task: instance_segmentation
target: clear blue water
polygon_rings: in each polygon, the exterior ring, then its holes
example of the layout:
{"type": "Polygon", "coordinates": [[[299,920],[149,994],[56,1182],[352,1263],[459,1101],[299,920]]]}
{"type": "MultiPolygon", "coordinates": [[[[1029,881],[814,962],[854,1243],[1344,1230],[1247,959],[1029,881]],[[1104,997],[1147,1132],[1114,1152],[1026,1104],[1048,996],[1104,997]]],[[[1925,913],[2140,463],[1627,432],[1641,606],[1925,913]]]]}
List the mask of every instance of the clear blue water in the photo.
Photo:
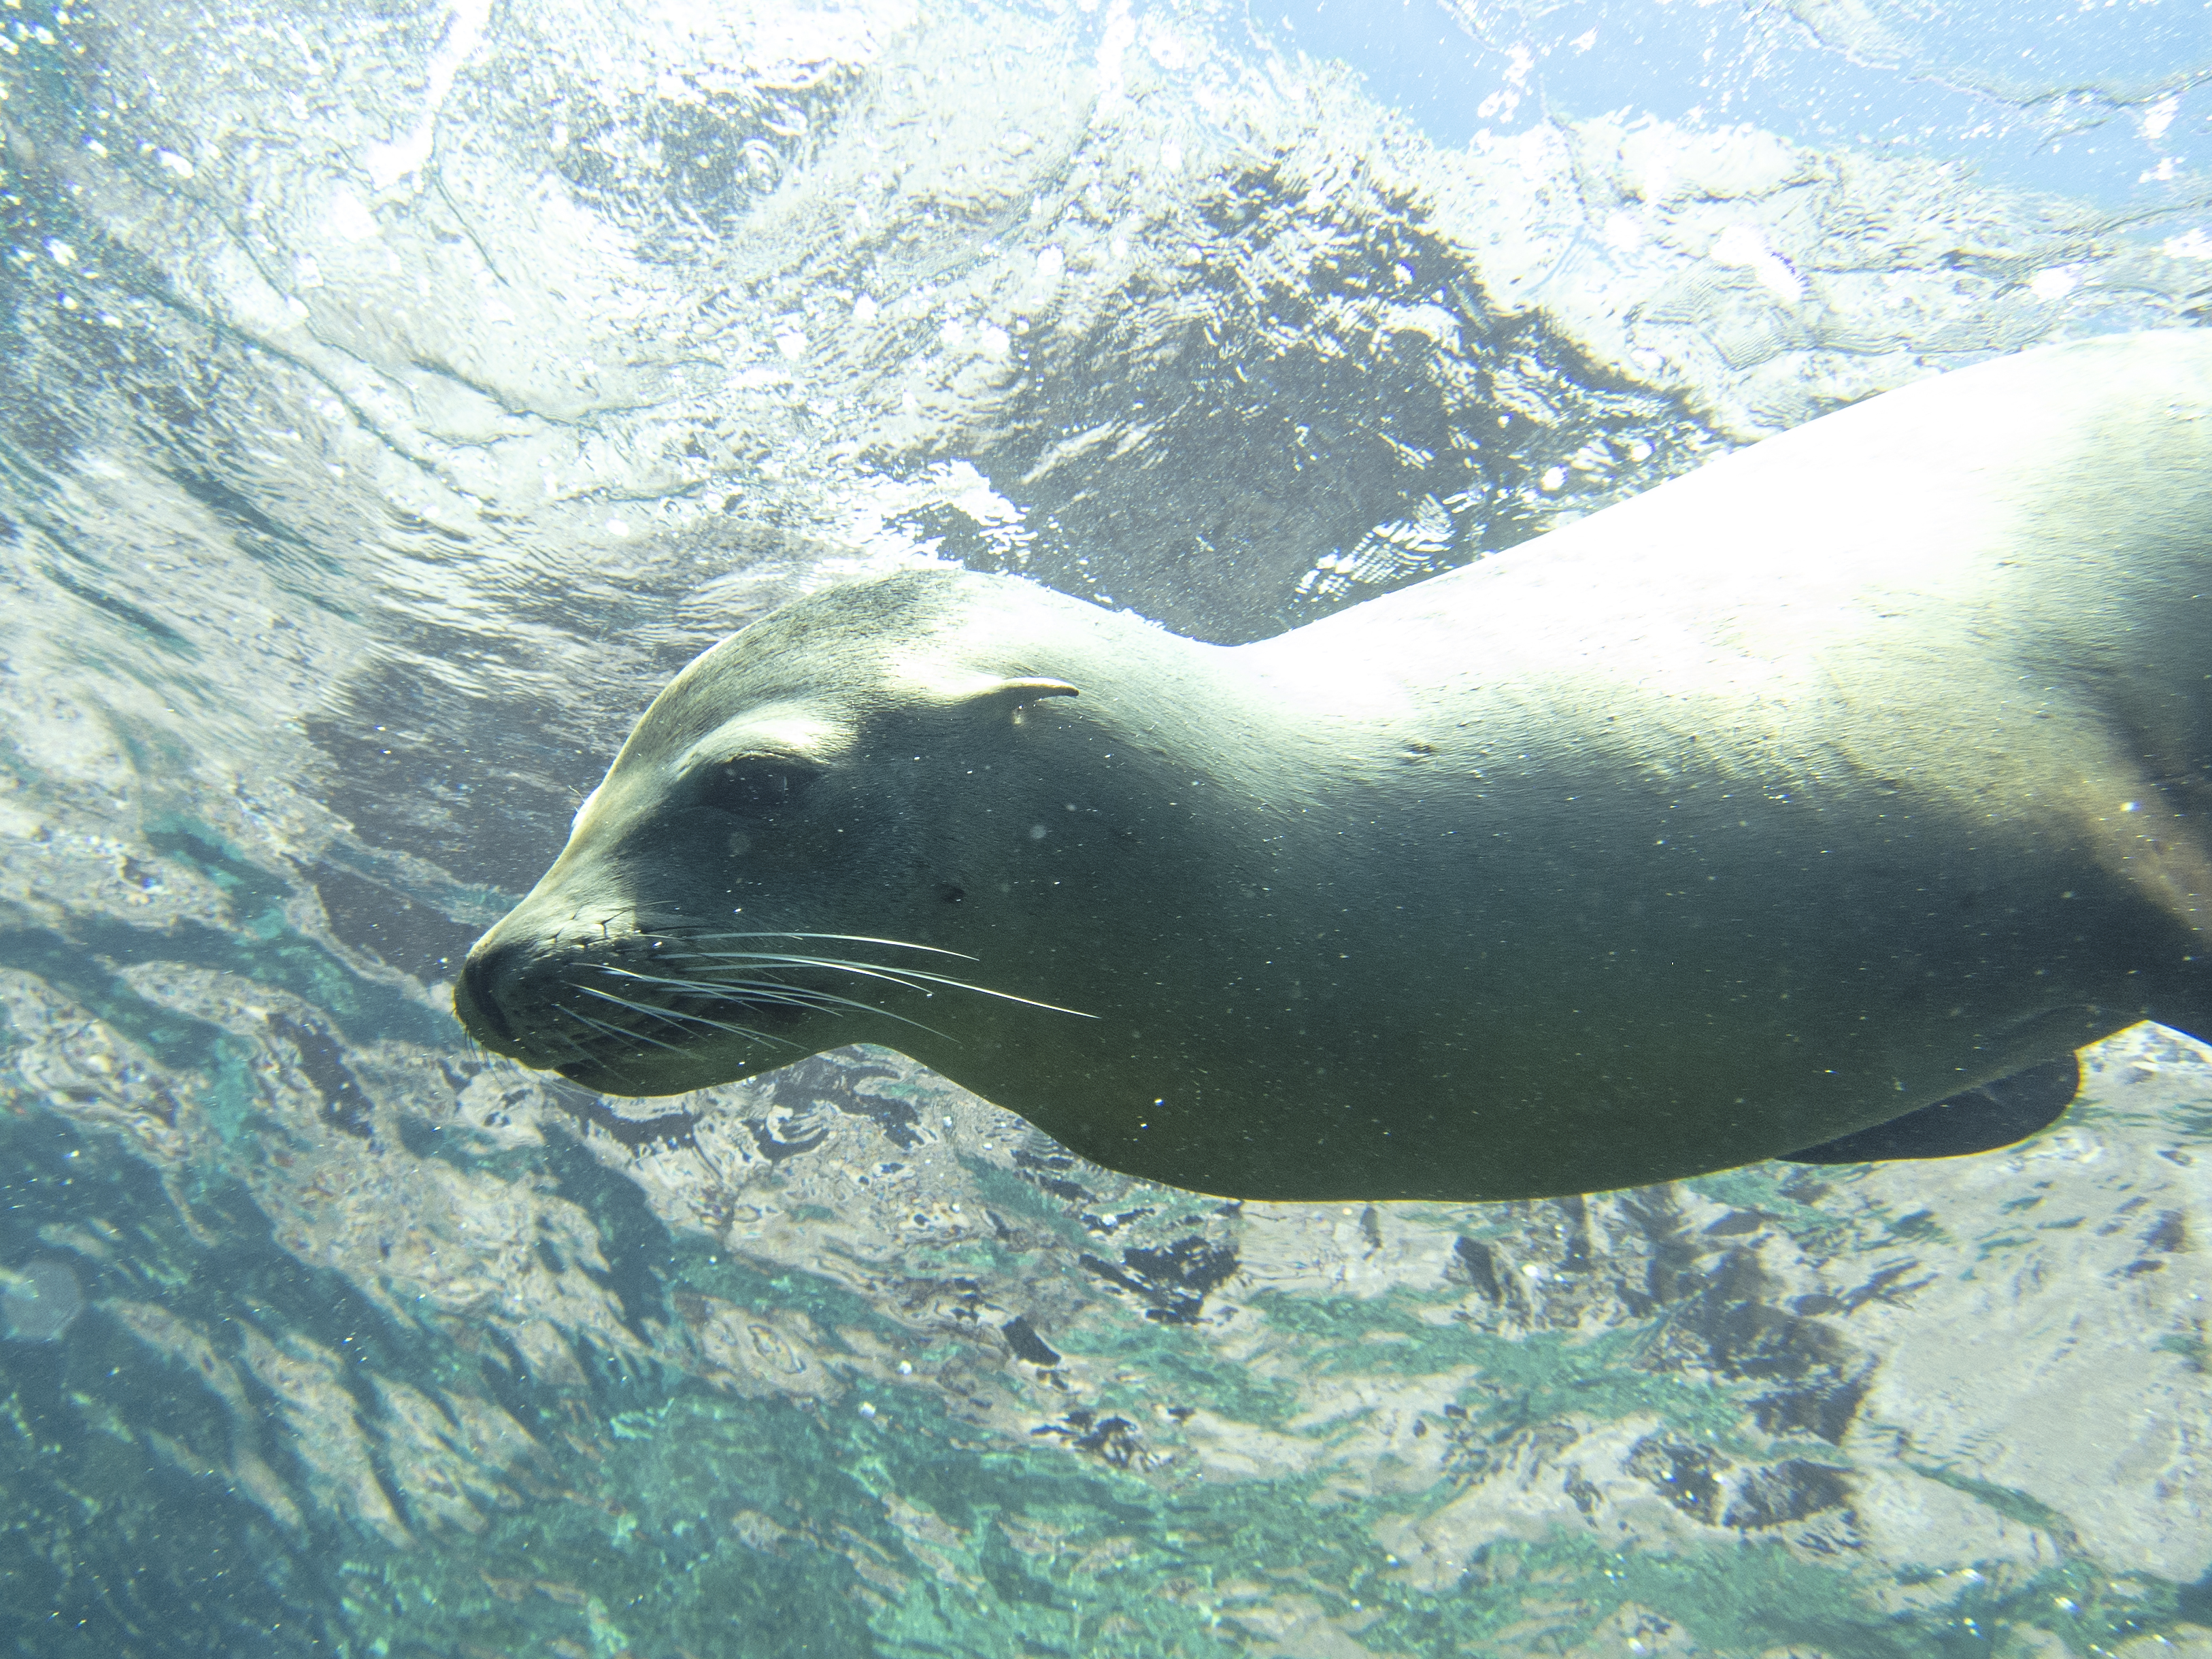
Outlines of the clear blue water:
{"type": "Polygon", "coordinates": [[[1376,100],[1400,110],[1438,144],[1463,145],[1478,131],[1513,132],[1548,118],[1583,119],[1613,111],[1720,127],[1741,123],[1805,143],[1964,161],[1990,181],[2139,210],[2201,211],[2188,191],[2160,188],[2201,171],[2211,134],[2205,45],[2212,21],[2202,7],[2160,3],[2046,7],[1741,5],[1577,3],[1486,7],[1325,2],[1322,4],[1251,8],[1255,31],[1275,49],[1355,65],[1376,100]]]}

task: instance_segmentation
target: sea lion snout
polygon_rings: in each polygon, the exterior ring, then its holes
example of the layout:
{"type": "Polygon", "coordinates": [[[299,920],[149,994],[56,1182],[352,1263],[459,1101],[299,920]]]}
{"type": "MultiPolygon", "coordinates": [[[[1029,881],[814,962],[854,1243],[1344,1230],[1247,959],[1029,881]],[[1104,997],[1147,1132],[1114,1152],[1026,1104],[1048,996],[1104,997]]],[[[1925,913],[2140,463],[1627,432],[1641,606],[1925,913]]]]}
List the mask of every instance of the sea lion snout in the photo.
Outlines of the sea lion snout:
{"type": "Polygon", "coordinates": [[[565,975],[562,963],[546,947],[546,941],[510,927],[511,918],[482,937],[471,950],[461,968],[453,991],[453,1011],[470,1036],[485,1048],[533,1065],[546,1064],[542,1041],[535,1040],[530,1012],[543,1008],[565,975]]]}
{"type": "Polygon", "coordinates": [[[602,916],[571,913],[566,900],[540,907],[532,896],[477,942],[465,961],[453,991],[453,1010],[471,1037],[487,1049],[605,1092],[628,1095],[673,1093],[744,1076],[805,1051],[789,1035],[811,1016],[847,1010],[863,1015],[874,1011],[839,994],[836,985],[850,975],[927,991],[914,970],[830,959],[814,941],[834,941],[845,936],[729,929],[667,915],[651,927],[629,908],[602,916]],[[556,908],[562,921],[543,920],[556,908]]]}
{"type": "Polygon", "coordinates": [[[486,1046],[503,1050],[514,1042],[514,1033],[495,989],[503,970],[519,948],[514,943],[501,944],[487,951],[481,939],[466,957],[453,993],[455,1014],[470,1036],[486,1046]]]}
{"type": "MultiPolygon", "coordinates": [[[[560,927],[547,927],[532,916],[538,908],[527,900],[475,942],[464,962],[453,988],[453,1011],[470,1036],[485,1048],[536,1066],[559,1063],[547,1054],[546,1012],[557,1005],[582,961],[619,961],[635,953],[633,929],[617,926],[614,918],[585,927],[580,921],[560,927]]],[[[568,1042],[550,1045],[566,1049],[568,1042]]]]}

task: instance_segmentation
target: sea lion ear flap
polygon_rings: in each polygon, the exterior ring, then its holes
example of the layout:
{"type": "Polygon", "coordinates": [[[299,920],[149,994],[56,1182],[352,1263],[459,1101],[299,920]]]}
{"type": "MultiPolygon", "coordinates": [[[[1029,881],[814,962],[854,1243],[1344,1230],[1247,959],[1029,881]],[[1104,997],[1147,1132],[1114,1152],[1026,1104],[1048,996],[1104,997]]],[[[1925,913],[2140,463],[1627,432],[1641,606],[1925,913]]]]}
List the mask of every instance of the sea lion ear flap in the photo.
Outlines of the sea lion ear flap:
{"type": "Polygon", "coordinates": [[[1079,696],[1079,689],[1070,683],[1049,677],[1012,677],[962,669],[916,677],[909,683],[932,703],[946,709],[966,709],[987,714],[1001,712],[1018,716],[1024,706],[1045,698],[1079,696]]]}
{"type": "Polygon", "coordinates": [[[973,706],[991,706],[1012,708],[1042,698],[1079,696],[1079,688],[1068,683],[1050,678],[1022,678],[995,680],[979,686],[965,699],[973,706]]]}

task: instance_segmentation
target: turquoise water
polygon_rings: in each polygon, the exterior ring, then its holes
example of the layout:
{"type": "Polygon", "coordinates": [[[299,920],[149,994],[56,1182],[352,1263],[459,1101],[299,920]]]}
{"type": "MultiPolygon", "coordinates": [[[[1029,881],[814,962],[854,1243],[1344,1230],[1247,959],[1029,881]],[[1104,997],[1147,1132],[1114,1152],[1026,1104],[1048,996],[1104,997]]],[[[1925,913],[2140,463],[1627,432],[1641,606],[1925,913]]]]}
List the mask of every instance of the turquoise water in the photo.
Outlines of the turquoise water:
{"type": "Polygon", "coordinates": [[[1358,1655],[2152,1656],[2212,1652],[2206,1315],[2212,1054],[2150,1027],[2100,1046],[2067,1118],[2019,1150],[1936,1164],[1752,1169],[1638,1192],[1501,1206],[1236,1206],[1099,1170],[895,1054],[856,1049],[672,1103],[605,1101],[470,1051],[447,1000],[460,953],[539,872],[639,708],[697,649],[797,592],[919,555],[1016,571],[1215,640],[1256,638],[1514,543],[1859,396],[2046,338],[2203,322],[2212,282],[2212,12],[2173,0],[2112,7],[1153,5],[231,9],[216,28],[158,5],[2,12],[0,556],[0,1637],[21,1655],[1358,1655]]]}

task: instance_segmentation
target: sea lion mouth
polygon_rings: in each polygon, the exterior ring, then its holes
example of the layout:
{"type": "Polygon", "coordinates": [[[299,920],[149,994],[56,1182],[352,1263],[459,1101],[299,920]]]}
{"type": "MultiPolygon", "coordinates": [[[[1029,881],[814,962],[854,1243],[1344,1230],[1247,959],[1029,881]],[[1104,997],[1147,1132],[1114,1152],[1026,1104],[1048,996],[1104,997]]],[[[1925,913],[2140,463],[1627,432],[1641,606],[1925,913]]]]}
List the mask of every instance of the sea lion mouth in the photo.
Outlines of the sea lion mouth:
{"type": "Polygon", "coordinates": [[[952,1042],[949,1034],[877,1000],[902,991],[929,998],[942,991],[963,992],[1059,1013],[1091,1016],[981,985],[901,959],[880,960],[860,952],[910,952],[947,961],[973,961],[963,953],[906,940],[827,933],[696,931],[684,928],[635,936],[614,955],[599,951],[539,961],[527,972],[503,972],[501,950],[472,956],[456,986],[455,1006],[463,1024],[489,1046],[591,1087],[631,1091],[666,1064],[659,1055],[689,1056],[703,1045],[733,1037],[760,1050],[763,1064],[793,1060],[830,1044],[786,1036],[812,1016],[878,1018],[952,1042]]]}

